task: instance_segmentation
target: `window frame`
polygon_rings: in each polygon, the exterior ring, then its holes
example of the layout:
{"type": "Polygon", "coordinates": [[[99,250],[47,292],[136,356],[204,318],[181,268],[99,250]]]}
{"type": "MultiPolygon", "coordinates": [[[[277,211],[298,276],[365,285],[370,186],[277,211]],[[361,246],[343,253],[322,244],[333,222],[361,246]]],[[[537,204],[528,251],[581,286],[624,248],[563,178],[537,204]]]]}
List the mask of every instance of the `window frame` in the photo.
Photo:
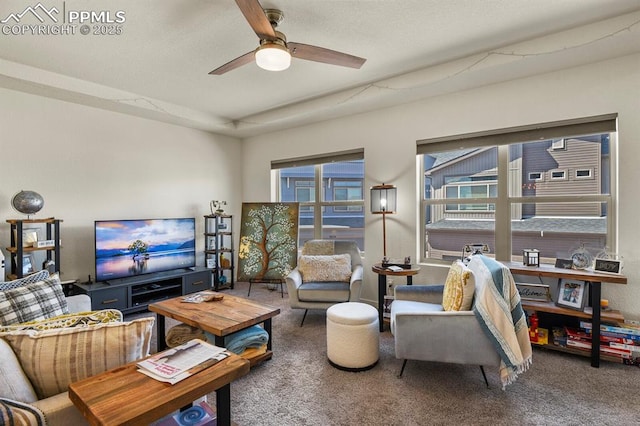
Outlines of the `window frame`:
{"type": "Polygon", "coordinates": [[[426,199],[427,189],[425,185],[424,166],[424,154],[450,151],[497,147],[498,197],[491,198],[464,199],[464,203],[495,203],[496,209],[494,221],[495,257],[500,260],[512,260],[512,236],[510,208],[519,204],[590,202],[604,203],[607,209],[606,246],[616,251],[618,242],[618,202],[617,198],[618,136],[617,113],[598,116],[536,124],[469,134],[422,140],[417,140],[417,169],[420,174],[418,191],[419,201],[419,223],[417,235],[421,263],[427,264],[444,265],[451,262],[425,257],[426,245],[425,236],[427,213],[430,206],[452,204],[450,199],[426,199]],[[509,145],[547,139],[564,138],[573,136],[609,133],[609,194],[595,195],[555,196],[510,196],[509,191],[508,179],[509,171],[509,145]]]}
{"type": "MultiPolygon", "coordinates": [[[[313,212],[313,239],[323,239],[323,213],[330,207],[336,214],[336,208],[345,210],[337,210],[338,213],[362,213],[364,221],[364,212],[365,194],[364,185],[365,177],[362,175],[361,188],[362,200],[325,200],[325,192],[329,190],[328,186],[330,185],[332,198],[335,187],[336,178],[328,178],[326,187],[322,172],[323,166],[327,164],[352,161],[364,161],[364,148],[301,158],[278,160],[271,161],[272,178],[274,183],[272,197],[277,202],[282,201],[282,193],[280,185],[282,181],[280,170],[288,168],[306,166],[314,166],[314,201],[306,202],[299,202],[300,211],[313,212]]],[[[337,179],[340,181],[357,180],[346,177],[337,179]]],[[[364,224],[363,226],[362,243],[364,247],[364,224]]]]}

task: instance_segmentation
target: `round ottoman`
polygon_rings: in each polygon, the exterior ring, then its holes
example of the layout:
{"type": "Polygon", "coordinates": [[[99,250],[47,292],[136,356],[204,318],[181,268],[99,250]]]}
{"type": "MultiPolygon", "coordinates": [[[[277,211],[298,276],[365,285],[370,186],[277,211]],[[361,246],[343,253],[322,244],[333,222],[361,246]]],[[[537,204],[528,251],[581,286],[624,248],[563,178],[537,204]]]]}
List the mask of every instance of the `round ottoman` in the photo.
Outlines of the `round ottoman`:
{"type": "Polygon", "coordinates": [[[379,357],[379,325],[377,309],[365,303],[353,302],[335,304],[327,310],[327,354],[330,364],[337,368],[350,371],[362,371],[372,368],[377,364],[379,357]]]}

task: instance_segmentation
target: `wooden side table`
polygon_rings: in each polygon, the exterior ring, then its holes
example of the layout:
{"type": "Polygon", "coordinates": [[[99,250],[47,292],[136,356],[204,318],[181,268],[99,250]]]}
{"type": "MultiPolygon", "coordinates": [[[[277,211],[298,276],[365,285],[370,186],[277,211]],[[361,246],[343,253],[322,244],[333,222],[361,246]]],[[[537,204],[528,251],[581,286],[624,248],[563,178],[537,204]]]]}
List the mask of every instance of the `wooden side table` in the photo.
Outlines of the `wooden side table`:
{"type": "Polygon", "coordinates": [[[420,267],[413,267],[399,271],[393,271],[383,267],[382,264],[374,264],[372,267],[372,271],[378,274],[378,302],[379,324],[379,329],[381,333],[384,329],[383,317],[384,305],[384,297],[386,294],[387,276],[405,276],[407,280],[407,285],[412,285],[412,276],[417,274],[420,270],[420,267]]]}
{"type": "Polygon", "coordinates": [[[91,425],[148,424],[188,405],[198,398],[216,390],[217,425],[230,425],[230,382],[250,372],[249,361],[233,354],[218,363],[195,374],[173,385],[153,379],[137,371],[137,361],[70,384],[68,393],[71,400],[91,425]]]}

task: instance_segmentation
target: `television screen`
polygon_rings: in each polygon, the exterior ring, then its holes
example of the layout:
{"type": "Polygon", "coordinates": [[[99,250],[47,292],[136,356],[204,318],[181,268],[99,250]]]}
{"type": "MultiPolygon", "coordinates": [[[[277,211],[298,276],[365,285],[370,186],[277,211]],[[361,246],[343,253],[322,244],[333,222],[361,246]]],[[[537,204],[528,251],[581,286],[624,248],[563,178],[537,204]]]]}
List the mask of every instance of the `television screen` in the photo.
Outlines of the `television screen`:
{"type": "Polygon", "coordinates": [[[195,218],[179,218],[173,219],[126,220],[107,220],[95,222],[95,245],[96,281],[100,281],[191,267],[195,266],[195,218]]]}

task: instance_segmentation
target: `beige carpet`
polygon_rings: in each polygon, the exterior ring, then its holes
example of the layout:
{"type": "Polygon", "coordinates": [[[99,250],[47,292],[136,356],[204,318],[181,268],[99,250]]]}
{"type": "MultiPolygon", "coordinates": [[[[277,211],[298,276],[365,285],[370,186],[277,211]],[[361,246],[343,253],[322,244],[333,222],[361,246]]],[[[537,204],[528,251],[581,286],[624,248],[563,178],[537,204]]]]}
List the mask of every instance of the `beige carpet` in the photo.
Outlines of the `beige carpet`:
{"type": "MultiPolygon", "coordinates": [[[[265,284],[252,285],[251,299],[279,307],[282,313],[273,319],[273,359],[253,368],[250,373],[231,384],[231,407],[233,420],[241,426],[256,425],[613,425],[640,425],[640,408],[637,403],[640,392],[640,368],[605,362],[597,369],[590,367],[590,359],[546,350],[534,349],[532,368],[503,392],[496,369],[486,368],[490,389],[486,388],[479,367],[409,361],[402,378],[397,378],[402,362],[394,357],[393,337],[388,330],[381,334],[379,364],[371,370],[357,373],[344,372],[331,367],[326,360],[325,311],[310,311],[303,327],[298,327],[304,310],[290,310],[287,298],[281,299],[279,291],[270,291],[265,284]]],[[[224,291],[246,298],[248,283],[236,283],[236,289],[224,291]]],[[[215,404],[215,397],[213,393],[208,399],[215,404]]]]}

